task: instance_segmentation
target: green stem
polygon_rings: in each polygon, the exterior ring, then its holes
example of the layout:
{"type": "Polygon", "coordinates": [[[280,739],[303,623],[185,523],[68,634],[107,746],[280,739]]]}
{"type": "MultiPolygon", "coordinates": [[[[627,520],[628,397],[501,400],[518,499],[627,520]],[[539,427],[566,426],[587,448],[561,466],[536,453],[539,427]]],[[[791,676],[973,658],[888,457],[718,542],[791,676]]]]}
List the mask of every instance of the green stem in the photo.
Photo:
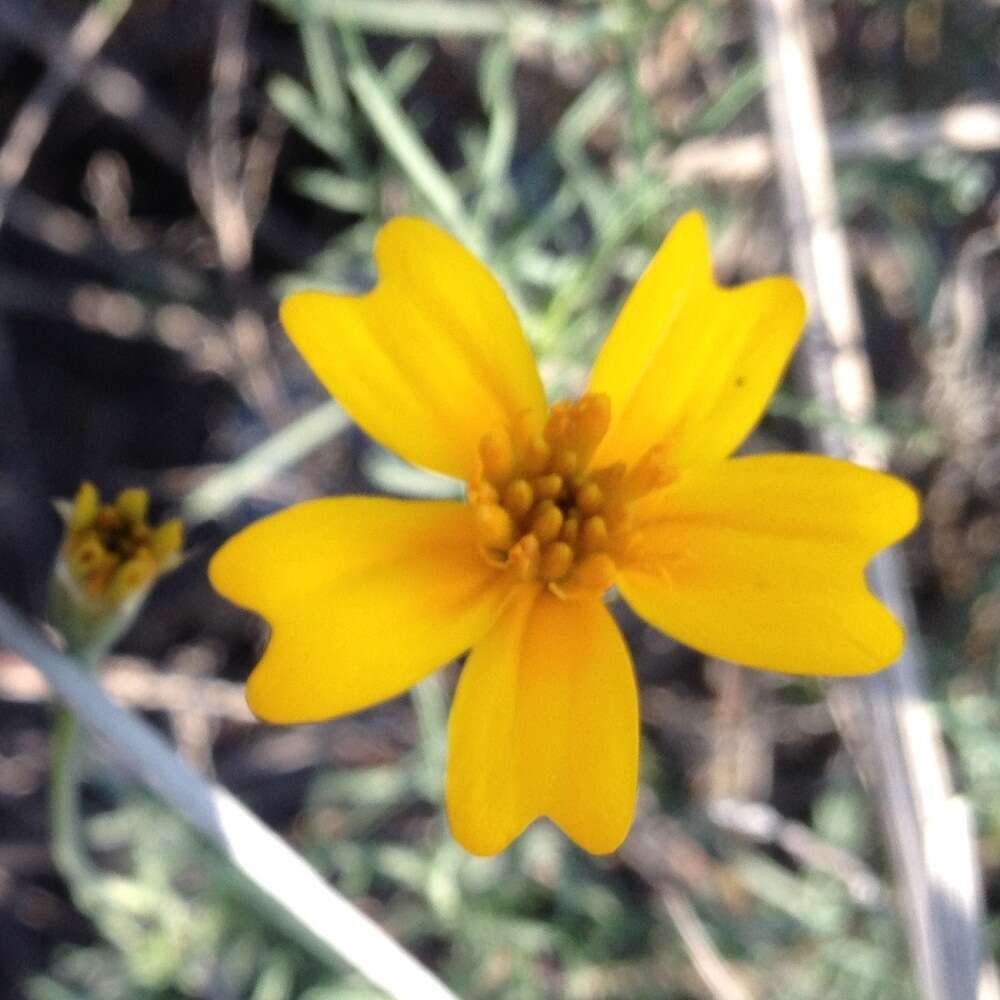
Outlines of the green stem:
{"type": "MultiPolygon", "coordinates": [[[[83,728],[76,714],[66,707],[58,706],[55,711],[50,747],[49,817],[54,863],[66,881],[74,900],[85,911],[93,889],[101,878],[101,872],[89,858],[84,836],[80,796],[84,742],[83,728]]],[[[67,641],[67,652],[76,657],[81,668],[94,672],[113,641],[98,636],[89,645],[67,641]]]]}
{"type": "Polygon", "coordinates": [[[447,735],[447,709],[443,678],[438,674],[432,674],[411,690],[424,761],[423,773],[426,793],[432,800],[439,799],[441,792],[440,776],[443,770],[447,753],[446,747],[447,735]]]}
{"type": "Polygon", "coordinates": [[[79,794],[82,741],[82,728],[76,714],[60,706],[56,711],[51,744],[51,770],[49,802],[53,856],[56,865],[71,887],[97,876],[97,871],[89,860],[83,840],[79,794]]]}
{"type": "Polygon", "coordinates": [[[170,894],[131,878],[102,871],[90,858],[84,835],[80,797],[81,769],[84,731],[78,718],[71,710],[61,707],[56,710],[51,742],[51,766],[49,804],[53,860],[66,883],[76,907],[89,916],[100,933],[126,955],[151,933],[155,925],[174,929],[183,925],[184,911],[170,894]]]}

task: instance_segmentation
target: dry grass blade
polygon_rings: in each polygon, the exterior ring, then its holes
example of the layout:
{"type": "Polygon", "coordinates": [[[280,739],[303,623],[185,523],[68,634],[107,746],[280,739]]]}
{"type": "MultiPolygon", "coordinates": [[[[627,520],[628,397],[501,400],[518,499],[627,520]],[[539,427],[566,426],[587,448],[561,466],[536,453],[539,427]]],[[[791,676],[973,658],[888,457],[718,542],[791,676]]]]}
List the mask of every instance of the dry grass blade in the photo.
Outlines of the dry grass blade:
{"type": "Polygon", "coordinates": [[[676,837],[672,822],[661,817],[646,817],[639,820],[619,854],[655,891],[663,911],[672,923],[698,977],[709,995],[716,1000],[752,1000],[752,993],[717,949],[709,933],[680,884],[682,875],[691,872],[702,891],[708,881],[706,867],[707,858],[697,849],[693,857],[683,837],[676,837]]]}
{"type": "Polygon", "coordinates": [[[708,803],[708,815],[716,825],[760,843],[777,845],[798,862],[815,870],[824,872],[840,880],[854,901],[865,908],[880,907],[887,903],[887,894],[879,878],[859,859],[846,850],[822,839],[808,825],[784,818],[773,806],[765,802],[721,798],[708,803]]]}
{"type": "MultiPolygon", "coordinates": [[[[242,685],[216,678],[189,676],[180,673],[157,671],[146,661],[134,657],[116,656],[109,658],[102,671],[102,684],[109,693],[124,704],[141,710],[191,714],[201,718],[224,720],[245,725],[255,724],[255,720],[247,707],[242,685]]],[[[43,703],[53,700],[51,688],[31,665],[18,657],[0,651],[0,699],[14,703],[43,703]]]]}
{"type": "MultiPolygon", "coordinates": [[[[938,112],[891,115],[872,121],[831,126],[829,133],[830,152],[836,161],[854,161],[874,158],[896,160],[911,158],[937,148],[948,148],[971,153],[989,152],[1000,149],[1000,106],[988,101],[955,105],[938,112]]],[[[654,154],[654,167],[676,182],[755,183],[767,177],[776,166],[771,137],[763,133],[737,137],[701,138],[685,142],[675,149],[654,154]]]]}
{"type": "Polygon", "coordinates": [[[455,1000],[454,994],[371,920],[323,880],[319,874],[225,789],[205,781],[191,770],[152,728],[112,702],[77,663],[52,647],[0,599],[0,642],[36,666],[84,725],[103,738],[119,760],[198,829],[250,883],[264,904],[325,962],[344,960],[392,997],[409,1000],[455,1000]]]}
{"type": "MultiPolygon", "coordinates": [[[[995,976],[983,953],[981,877],[967,801],[954,793],[938,726],[926,697],[922,655],[902,563],[890,552],[875,561],[873,586],[907,626],[910,642],[895,667],[871,678],[835,682],[828,692],[832,708],[880,812],[893,857],[919,988],[925,1000],[970,1000],[996,996],[995,976]]],[[[861,336],[861,319],[843,231],[837,213],[829,140],[823,122],[816,72],[800,0],[755,0],[756,28],[767,71],[767,100],[795,270],[811,301],[812,318],[801,356],[814,392],[829,409],[854,422],[870,415],[873,399],[871,375],[861,336]]],[[[833,433],[822,441],[827,451],[878,465],[881,455],[849,447],[833,433]]]]}
{"type": "Polygon", "coordinates": [[[21,108],[9,129],[0,152],[0,226],[3,220],[10,195],[21,182],[48,127],[55,109],[61,97],[83,73],[90,62],[102,48],[130,6],[128,0],[113,0],[113,2],[96,3],[85,11],[68,36],[61,50],[50,63],[47,71],[33,92],[21,108]]]}
{"type": "Polygon", "coordinates": [[[752,1000],[752,995],[735,977],[727,964],[718,953],[705,927],[688,899],[673,886],[666,884],[659,886],[660,899],[687,951],[695,968],[714,1000],[752,1000]]]}

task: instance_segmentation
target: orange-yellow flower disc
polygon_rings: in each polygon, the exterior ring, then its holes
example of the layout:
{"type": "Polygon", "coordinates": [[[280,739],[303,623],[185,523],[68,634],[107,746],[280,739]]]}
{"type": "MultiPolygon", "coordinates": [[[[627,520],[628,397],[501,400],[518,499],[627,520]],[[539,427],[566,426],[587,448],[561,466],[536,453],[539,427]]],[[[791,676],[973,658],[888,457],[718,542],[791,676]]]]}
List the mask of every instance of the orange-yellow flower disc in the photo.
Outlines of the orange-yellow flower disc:
{"type": "Polygon", "coordinates": [[[446,797],[453,834],[473,854],[502,851],[535,817],[548,816],[585,849],[599,854],[617,849],[631,825],[637,785],[639,732],[636,684],[627,647],[603,600],[612,585],[648,622],[703,652],[754,667],[808,674],[862,674],[887,666],[900,654],[903,630],[865,584],[864,569],[873,554],[910,532],[918,517],[918,498],[901,480],[845,462],[810,455],[731,456],[759,419],[801,334],[806,308],[796,283],[780,276],[724,289],[713,280],[705,223],[693,212],[677,223],[627,300],[596,362],[584,396],[548,407],[533,358],[513,310],[491,274],[455,240],[426,221],[400,217],[384,226],[375,244],[379,284],[360,297],[307,291],[284,300],[280,318],[293,341],[325,386],[374,438],[412,462],[467,482],[465,502],[345,497],[310,501],[255,523],[225,544],[212,560],[209,574],[218,591],[269,620],[273,636],[248,685],[248,701],[260,718],[279,723],[312,722],[364,708],[407,689],[433,670],[469,649],[451,711],[446,797]]]}

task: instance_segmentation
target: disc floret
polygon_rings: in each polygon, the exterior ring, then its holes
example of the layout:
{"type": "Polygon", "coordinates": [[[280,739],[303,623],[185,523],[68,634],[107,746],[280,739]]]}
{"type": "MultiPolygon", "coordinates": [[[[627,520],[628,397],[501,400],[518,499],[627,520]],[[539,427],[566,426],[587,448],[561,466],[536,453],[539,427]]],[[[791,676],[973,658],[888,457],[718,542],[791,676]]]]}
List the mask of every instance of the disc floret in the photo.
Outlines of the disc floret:
{"type": "Polygon", "coordinates": [[[614,583],[617,562],[627,541],[630,478],[622,462],[591,470],[590,463],[610,423],[610,402],[605,394],[585,394],[577,402],[565,401],[554,404],[540,433],[526,416],[510,428],[493,429],[480,440],[478,472],[469,485],[469,499],[474,508],[479,546],[488,562],[524,581],[540,581],[561,598],[603,591],[614,583]]]}
{"type": "Polygon", "coordinates": [[[183,531],[179,520],[171,519],[154,528],[147,520],[149,498],[145,490],[134,488],[123,490],[113,503],[102,504],[96,487],[85,481],[72,502],[60,501],[57,506],[64,520],[66,529],[57,564],[57,573],[80,601],[101,608],[113,608],[148,588],[158,575],[177,564],[183,540],[183,531]]]}

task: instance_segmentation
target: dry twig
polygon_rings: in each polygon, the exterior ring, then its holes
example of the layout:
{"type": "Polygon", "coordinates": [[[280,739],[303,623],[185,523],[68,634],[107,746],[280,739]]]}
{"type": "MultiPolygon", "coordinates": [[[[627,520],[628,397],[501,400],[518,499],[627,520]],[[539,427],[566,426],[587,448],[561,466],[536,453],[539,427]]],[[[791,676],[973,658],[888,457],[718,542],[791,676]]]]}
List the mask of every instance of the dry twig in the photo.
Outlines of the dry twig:
{"type": "Polygon", "coordinates": [[[786,819],[768,803],[722,798],[709,803],[707,809],[708,815],[716,825],[761,843],[776,845],[797,861],[811,868],[833,876],[841,881],[854,901],[860,905],[869,908],[883,907],[888,903],[887,893],[880,879],[859,859],[846,850],[824,840],[804,824],[786,819]]]}
{"type": "Polygon", "coordinates": [[[52,118],[55,109],[64,94],[84,72],[89,63],[101,49],[129,7],[129,0],[106,0],[87,8],[48,65],[46,73],[23,105],[9,128],[0,152],[0,226],[2,226],[8,200],[23,178],[52,118]]]}
{"type": "MultiPolygon", "coordinates": [[[[81,92],[102,112],[127,124],[131,134],[153,155],[182,176],[186,175],[191,137],[188,128],[165,107],[137,75],[104,56],[96,55],[85,66],[77,83],[81,92]]],[[[266,216],[258,218],[263,209],[259,167],[266,173],[269,153],[259,142],[248,158],[246,184],[253,192],[256,203],[253,220],[259,238],[269,251],[284,260],[299,260],[302,253],[302,235],[298,226],[272,205],[267,205],[266,216]]],[[[68,38],[48,17],[43,26],[15,7],[0,3],[0,29],[51,65],[57,65],[68,38]]],[[[262,131],[273,130],[265,110],[262,131]]]]}
{"type": "MultiPolygon", "coordinates": [[[[837,681],[829,687],[829,699],[848,746],[854,754],[885,828],[903,901],[902,912],[915,961],[917,985],[926,1000],[970,1000],[996,996],[995,974],[983,950],[981,879],[968,803],[953,791],[938,726],[926,696],[923,655],[902,565],[896,553],[885,553],[874,562],[874,588],[906,625],[910,641],[896,666],[870,678],[837,681]]],[[[824,125],[816,71],[800,0],[755,0],[756,26],[767,74],[767,99],[795,271],[811,300],[812,316],[800,357],[816,396],[833,412],[858,423],[870,415],[873,402],[871,375],[863,345],[860,314],[844,234],[837,213],[830,148],[824,125]]],[[[823,436],[826,451],[878,465],[882,456],[848,444],[833,430],[823,436]]]]}
{"type": "MultiPolygon", "coordinates": [[[[900,160],[912,158],[936,148],[949,148],[966,153],[984,153],[1000,149],[1000,106],[989,101],[955,105],[938,112],[892,115],[869,122],[854,122],[830,126],[829,135],[830,154],[839,162],[869,159],[900,160]]],[[[775,156],[771,136],[761,133],[725,138],[703,138],[689,141],[670,151],[662,150],[653,154],[653,166],[677,182],[756,183],[768,177],[775,168],[775,156]]]]}
{"type": "MultiPolygon", "coordinates": [[[[110,694],[127,705],[146,711],[180,712],[239,723],[252,724],[254,719],[247,706],[242,685],[215,678],[194,676],[173,672],[157,672],[151,669],[147,661],[128,656],[111,656],[102,668],[102,682],[110,694]]],[[[43,703],[51,700],[52,692],[44,677],[26,661],[12,654],[0,652],[0,699],[20,703],[43,703]]]]}
{"type": "Polygon", "coordinates": [[[651,815],[638,820],[628,839],[619,851],[619,856],[655,890],[660,904],[673,925],[690,959],[692,966],[711,997],[717,1000],[752,1000],[752,993],[716,948],[708,931],[680,885],[690,879],[692,891],[704,893],[710,881],[713,865],[698,845],[691,841],[669,820],[651,815]]]}
{"type": "Polygon", "coordinates": [[[190,170],[191,188],[214,235],[232,313],[231,324],[233,349],[247,394],[271,424],[279,423],[282,398],[280,383],[271,355],[266,326],[252,304],[250,272],[255,224],[247,203],[246,165],[238,130],[241,94],[247,71],[246,40],[249,18],[249,0],[231,0],[220,7],[216,53],[212,73],[212,89],[208,107],[208,132],[205,152],[193,151],[190,170]]]}

